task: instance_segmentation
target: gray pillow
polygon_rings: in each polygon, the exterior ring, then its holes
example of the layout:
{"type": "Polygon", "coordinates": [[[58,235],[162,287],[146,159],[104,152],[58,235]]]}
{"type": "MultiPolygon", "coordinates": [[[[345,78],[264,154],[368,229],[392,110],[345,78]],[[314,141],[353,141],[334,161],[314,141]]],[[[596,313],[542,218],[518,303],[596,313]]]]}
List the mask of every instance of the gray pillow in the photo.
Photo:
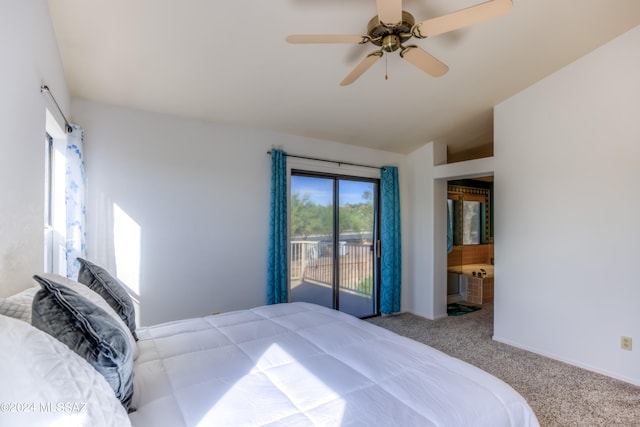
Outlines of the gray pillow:
{"type": "Polygon", "coordinates": [[[82,258],[77,258],[81,265],[78,275],[78,281],[103,297],[107,302],[122,319],[129,328],[134,338],[137,340],[135,316],[135,309],[131,298],[126,290],[125,286],[116,278],[112,276],[103,268],[82,258]]]}
{"type": "Polygon", "coordinates": [[[42,288],[34,297],[32,308],[32,325],[56,338],[86,360],[103,376],[125,408],[129,411],[133,392],[133,352],[125,331],[110,315],[93,303],[69,288],[53,281],[36,275],[34,278],[42,288]]]}

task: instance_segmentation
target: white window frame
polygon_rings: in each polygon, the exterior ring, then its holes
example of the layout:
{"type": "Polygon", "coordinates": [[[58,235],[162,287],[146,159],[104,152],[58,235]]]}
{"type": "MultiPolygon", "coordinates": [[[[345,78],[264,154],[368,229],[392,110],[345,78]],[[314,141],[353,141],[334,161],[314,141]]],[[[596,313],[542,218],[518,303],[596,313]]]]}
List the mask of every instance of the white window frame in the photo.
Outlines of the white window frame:
{"type": "Polygon", "coordinates": [[[66,164],[65,155],[67,140],[67,135],[64,129],[47,108],[46,113],[45,166],[44,199],[44,272],[66,275],[66,219],[65,196],[65,180],[66,164]]]}

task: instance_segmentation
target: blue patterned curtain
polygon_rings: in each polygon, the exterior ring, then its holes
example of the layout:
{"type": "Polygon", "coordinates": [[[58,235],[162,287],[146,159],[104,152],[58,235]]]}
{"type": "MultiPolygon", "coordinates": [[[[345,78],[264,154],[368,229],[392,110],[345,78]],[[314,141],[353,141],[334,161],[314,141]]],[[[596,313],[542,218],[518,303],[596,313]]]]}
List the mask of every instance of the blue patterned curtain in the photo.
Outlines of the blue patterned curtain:
{"type": "Polygon", "coordinates": [[[380,196],[381,210],[381,270],[380,293],[380,311],[385,314],[389,314],[400,311],[401,273],[401,233],[398,167],[384,166],[381,172],[380,196]]]}
{"type": "Polygon", "coordinates": [[[286,154],[283,150],[271,149],[272,165],[271,192],[270,223],[268,263],[267,304],[288,303],[288,263],[287,256],[288,252],[287,231],[287,177],[286,154]]]}
{"type": "Polygon", "coordinates": [[[65,189],[66,227],[65,255],[66,259],[66,277],[76,279],[80,267],[77,257],[86,257],[85,228],[85,175],[83,151],[83,144],[84,132],[79,126],[72,125],[72,132],[67,135],[67,141],[65,153],[66,160],[65,189]]]}

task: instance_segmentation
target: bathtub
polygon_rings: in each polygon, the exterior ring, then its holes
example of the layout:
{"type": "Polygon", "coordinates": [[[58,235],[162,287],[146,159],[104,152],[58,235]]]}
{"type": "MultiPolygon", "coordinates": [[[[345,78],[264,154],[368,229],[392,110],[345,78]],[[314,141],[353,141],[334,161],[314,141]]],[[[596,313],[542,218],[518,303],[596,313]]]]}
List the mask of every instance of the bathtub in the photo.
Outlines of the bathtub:
{"type": "Polygon", "coordinates": [[[483,274],[483,277],[490,278],[494,278],[494,265],[490,264],[484,264],[480,263],[478,264],[468,264],[448,267],[448,272],[454,273],[463,274],[468,277],[474,277],[472,273],[476,272],[476,277],[478,272],[480,272],[482,268],[486,271],[486,275],[483,274]]]}
{"type": "Polygon", "coordinates": [[[490,264],[468,264],[449,267],[448,270],[449,274],[459,274],[460,292],[462,299],[470,303],[479,304],[493,303],[494,297],[494,265],[490,264]]]}

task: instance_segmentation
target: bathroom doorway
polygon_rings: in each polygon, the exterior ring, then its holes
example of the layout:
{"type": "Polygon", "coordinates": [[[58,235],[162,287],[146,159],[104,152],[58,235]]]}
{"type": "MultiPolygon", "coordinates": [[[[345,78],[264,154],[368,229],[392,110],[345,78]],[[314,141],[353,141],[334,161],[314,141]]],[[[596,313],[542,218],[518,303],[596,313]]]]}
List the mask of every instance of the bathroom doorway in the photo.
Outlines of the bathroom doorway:
{"type": "Polygon", "coordinates": [[[458,302],[475,305],[492,304],[494,296],[493,191],[493,176],[470,179],[448,181],[447,191],[447,304],[458,302]]]}

